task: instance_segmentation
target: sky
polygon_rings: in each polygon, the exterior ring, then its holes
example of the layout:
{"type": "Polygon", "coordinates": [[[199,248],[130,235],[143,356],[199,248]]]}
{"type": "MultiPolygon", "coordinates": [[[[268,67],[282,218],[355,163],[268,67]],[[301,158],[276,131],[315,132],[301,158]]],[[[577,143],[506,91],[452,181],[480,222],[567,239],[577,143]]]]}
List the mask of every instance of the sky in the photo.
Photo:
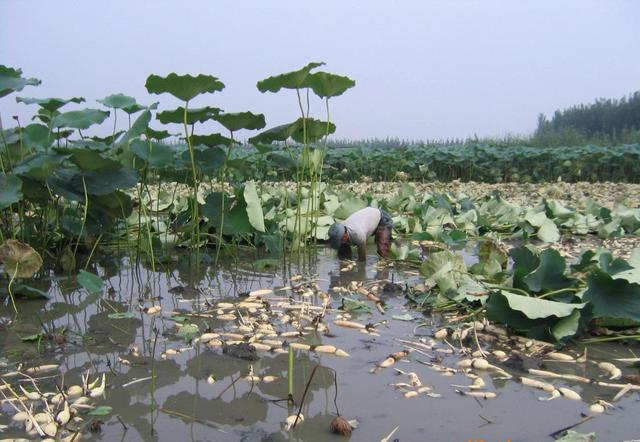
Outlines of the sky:
{"type": "MultiPolygon", "coordinates": [[[[5,127],[11,126],[9,116],[18,115],[24,122],[34,113],[35,107],[15,103],[15,95],[38,98],[84,96],[88,101],[74,108],[100,108],[96,100],[116,92],[131,95],[144,104],[160,101],[159,109],[170,109],[178,103],[168,95],[149,95],[144,86],[148,74],[166,75],[171,72],[215,75],[227,85],[222,92],[197,97],[191,106],[217,106],[228,112],[251,111],[265,114],[268,127],[293,121],[299,113],[294,92],[259,93],[255,83],[271,75],[296,70],[313,60],[327,62],[321,69],[355,79],[356,87],[331,100],[331,118],[337,125],[336,138],[360,139],[393,137],[418,140],[530,134],[536,127],[537,115],[604,97],[618,98],[640,89],[640,1],[541,0],[449,0],[437,1],[419,0],[391,1],[301,0],[77,1],[0,0],[0,64],[23,69],[24,76],[40,78],[43,84],[0,99],[0,114],[5,127]]],[[[311,115],[325,117],[321,101],[311,101],[311,115]]]]}

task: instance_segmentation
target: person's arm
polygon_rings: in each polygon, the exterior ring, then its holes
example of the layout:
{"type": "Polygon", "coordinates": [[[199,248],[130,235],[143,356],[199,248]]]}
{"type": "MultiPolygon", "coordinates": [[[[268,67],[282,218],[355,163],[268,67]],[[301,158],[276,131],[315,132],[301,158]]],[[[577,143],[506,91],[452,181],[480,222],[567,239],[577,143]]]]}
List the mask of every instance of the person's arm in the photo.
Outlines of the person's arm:
{"type": "Polygon", "coordinates": [[[362,242],[362,243],[357,244],[358,254],[358,259],[363,262],[366,261],[367,250],[366,246],[366,242],[362,242]]]}

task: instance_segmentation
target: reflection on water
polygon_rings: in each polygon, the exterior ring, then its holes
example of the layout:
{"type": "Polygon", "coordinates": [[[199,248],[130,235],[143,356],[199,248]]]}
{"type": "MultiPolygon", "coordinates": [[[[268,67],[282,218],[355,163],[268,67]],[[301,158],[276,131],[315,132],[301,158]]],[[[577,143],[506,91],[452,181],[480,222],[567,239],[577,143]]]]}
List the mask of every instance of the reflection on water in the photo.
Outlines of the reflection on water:
{"type": "MultiPolygon", "coordinates": [[[[252,268],[255,252],[245,252],[219,270],[205,263],[197,269],[186,255],[178,258],[173,268],[154,273],[142,265],[131,265],[128,258],[105,257],[94,270],[106,280],[104,294],[92,295],[78,288],[73,279],[63,276],[41,280],[36,285],[50,294],[50,301],[20,302],[20,321],[0,331],[4,359],[10,366],[22,361],[32,365],[57,361],[65,375],[65,385],[77,384],[86,370],[108,374],[109,388],[101,404],[113,406],[114,415],[102,418],[105,422],[101,436],[85,436],[111,440],[295,440],[316,441],[341,439],[329,433],[329,423],[335,415],[336,389],[333,372],[321,366],[312,380],[302,412],[306,420],[290,433],[282,431],[281,423],[298,409],[282,401],[288,393],[287,355],[263,353],[258,361],[243,361],[201,345],[193,346],[179,336],[176,322],[168,312],[177,312],[202,331],[231,329],[230,323],[199,314],[216,302],[227,298],[238,299],[253,289],[288,286],[292,274],[315,275],[322,290],[355,282],[385,280],[401,283],[416,279],[408,270],[377,269],[373,253],[366,263],[358,263],[349,271],[343,271],[332,250],[322,249],[302,269],[295,263],[284,261],[278,270],[257,272],[252,268]],[[40,332],[44,328],[49,331],[66,329],[66,343],[60,345],[44,339],[40,345],[20,339],[40,332]],[[251,372],[260,377],[273,375],[273,382],[250,382],[244,378],[251,372]],[[164,315],[150,316],[142,308],[161,304],[164,315]],[[163,360],[161,355],[171,349],[179,352],[163,360]]],[[[377,311],[357,318],[363,322],[387,322],[379,328],[380,337],[332,326],[330,313],[328,334],[311,333],[304,342],[330,344],[345,350],[352,356],[344,358],[296,350],[293,385],[294,397],[300,399],[314,367],[319,363],[337,371],[337,404],[343,417],[361,422],[351,440],[380,440],[398,425],[398,440],[545,440],[552,431],[577,422],[588,403],[563,400],[544,402],[538,400],[539,392],[524,388],[516,382],[485,377],[488,389],[499,392],[498,400],[477,401],[454,394],[451,384],[470,383],[464,375],[444,377],[416,361],[429,358],[423,354],[395,364],[397,369],[414,372],[442,398],[423,397],[407,400],[388,384],[399,382],[397,370],[389,369],[374,375],[369,373],[371,366],[404,347],[395,339],[431,334],[430,327],[416,328],[418,321],[408,322],[390,318],[407,313],[402,293],[385,294],[386,314],[377,311]]],[[[620,401],[621,408],[584,424],[579,431],[596,431],[603,440],[630,438],[639,406],[632,395],[620,401]]],[[[628,349],[614,344],[590,347],[590,357],[629,357],[628,349]]],[[[546,368],[595,377],[599,375],[594,367],[552,363],[546,368]]],[[[587,402],[608,396],[602,391],[586,385],[573,386],[587,402]]],[[[472,244],[460,251],[469,265],[476,261],[472,244]]],[[[24,435],[18,427],[12,424],[2,437],[24,435]]],[[[11,306],[0,311],[4,323],[12,318],[11,306]]],[[[514,372],[540,363],[524,360],[514,372]]],[[[339,307],[340,296],[333,293],[330,306],[339,307]]],[[[53,390],[56,378],[42,380],[53,390]]],[[[11,424],[8,416],[2,415],[0,424],[11,424]]]]}

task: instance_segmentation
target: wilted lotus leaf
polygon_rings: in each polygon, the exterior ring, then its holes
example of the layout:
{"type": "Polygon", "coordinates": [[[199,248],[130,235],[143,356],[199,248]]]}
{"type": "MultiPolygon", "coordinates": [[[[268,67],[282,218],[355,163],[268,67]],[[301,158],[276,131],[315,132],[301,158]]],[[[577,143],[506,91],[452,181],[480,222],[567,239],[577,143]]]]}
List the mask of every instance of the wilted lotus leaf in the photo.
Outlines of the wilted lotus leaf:
{"type": "Polygon", "coordinates": [[[0,248],[0,261],[4,264],[6,272],[10,275],[14,275],[20,278],[30,278],[39,270],[43,263],[41,256],[29,245],[9,238],[0,248]]]}
{"type": "Polygon", "coordinates": [[[27,85],[36,86],[42,82],[38,79],[32,78],[22,78],[22,69],[15,69],[0,64],[0,97],[5,96],[15,91],[20,91],[27,85]]]}
{"type": "Polygon", "coordinates": [[[63,106],[69,103],[74,103],[78,104],[83,102],[86,100],[82,97],[73,97],[69,99],[53,98],[52,97],[43,99],[23,97],[16,97],[16,102],[21,103],[28,104],[37,104],[42,108],[52,113],[56,111],[63,106]]]}
{"type": "Polygon", "coordinates": [[[257,87],[260,92],[278,92],[281,88],[290,89],[298,89],[306,86],[304,84],[311,70],[316,68],[325,64],[324,62],[311,62],[299,70],[273,76],[267,78],[257,83],[257,87]]]}

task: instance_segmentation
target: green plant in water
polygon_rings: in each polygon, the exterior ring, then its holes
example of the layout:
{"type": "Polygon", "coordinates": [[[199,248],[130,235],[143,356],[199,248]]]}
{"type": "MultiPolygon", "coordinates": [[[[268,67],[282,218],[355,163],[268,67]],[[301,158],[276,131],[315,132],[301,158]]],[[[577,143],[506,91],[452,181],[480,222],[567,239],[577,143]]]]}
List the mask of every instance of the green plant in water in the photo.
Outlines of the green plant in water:
{"type": "Polygon", "coordinates": [[[302,144],[302,148],[296,176],[296,197],[297,201],[296,212],[293,229],[293,248],[298,250],[304,247],[309,227],[308,222],[312,222],[314,233],[317,222],[317,209],[319,204],[317,196],[318,183],[321,178],[323,152],[310,150],[310,143],[324,137],[326,142],[326,137],[335,131],[335,126],[329,121],[329,98],[342,94],[349,88],[354,86],[355,82],[347,78],[323,72],[315,74],[310,72],[325,63],[312,62],[298,70],[270,77],[258,82],[256,87],[262,92],[277,92],[283,89],[295,90],[300,115],[300,119],[288,125],[277,126],[262,133],[250,141],[259,142],[286,141],[289,137],[302,144]],[[327,121],[323,122],[310,118],[309,89],[325,100],[327,115],[327,121]],[[309,192],[303,221],[303,186],[305,182],[309,182],[309,192]],[[303,103],[301,92],[306,90],[306,109],[303,103]]]}
{"type": "Polygon", "coordinates": [[[153,74],[147,78],[145,86],[148,92],[155,94],[168,93],[185,102],[183,113],[183,126],[191,164],[193,200],[192,209],[192,221],[193,225],[192,246],[196,252],[196,262],[199,262],[199,249],[200,241],[199,218],[198,210],[199,206],[197,197],[199,184],[198,173],[195,159],[194,148],[191,137],[188,130],[188,116],[189,102],[198,95],[205,93],[212,93],[223,90],[225,85],[215,77],[207,75],[200,75],[196,76],[186,75],[179,75],[172,73],[165,77],[161,77],[153,74]]]}
{"type": "Polygon", "coordinates": [[[16,240],[10,239],[0,246],[0,261],[4,266],[5,270],[10,276],[10,280],[8,286],[8,292],[16,315],[18,312],[17,308],[12,290],[13,281],[17,278],[31,278],[41,267],[43,263],[41,256],[28,244],[22,243],[16,240]]]}

